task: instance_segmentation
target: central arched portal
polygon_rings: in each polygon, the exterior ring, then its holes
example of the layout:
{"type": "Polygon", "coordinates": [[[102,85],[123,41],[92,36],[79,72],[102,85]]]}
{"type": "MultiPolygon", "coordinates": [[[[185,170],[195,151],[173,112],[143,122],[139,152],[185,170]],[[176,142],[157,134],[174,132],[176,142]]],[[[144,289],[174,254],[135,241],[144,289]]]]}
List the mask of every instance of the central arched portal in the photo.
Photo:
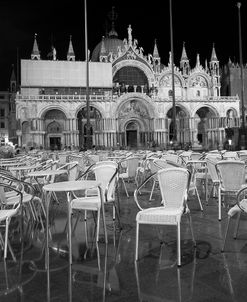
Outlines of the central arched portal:
{"type": "Polygon", "coordinates": [[[138,139],[137,141],[138,135],[138,126],[136,122],[132,121],[126,125],[126,138],[127,146],[133,148],[138,146],[138,139]]]}

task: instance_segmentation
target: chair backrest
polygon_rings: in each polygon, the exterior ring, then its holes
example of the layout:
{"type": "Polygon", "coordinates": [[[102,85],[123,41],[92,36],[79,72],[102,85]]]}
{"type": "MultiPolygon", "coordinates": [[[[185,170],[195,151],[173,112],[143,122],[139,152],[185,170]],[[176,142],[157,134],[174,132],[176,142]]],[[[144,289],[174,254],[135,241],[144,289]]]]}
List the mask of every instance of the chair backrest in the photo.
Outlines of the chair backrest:
{"type": "Polygon", "coordinates": [[[117,177],[118,168],[115,166],[111,164],[110,165],[106,164],[105,165],[101,164],[103,165],[97,165],[93,166],[92,171],[93,171],[95,175],[95,179],[101,183],[101,186],[105,200],[103,201],[109,201],[113,199],[114,199],[115,193],[115,189],[117,177]],[[107,189],[107,196],[105,196],[105,193],[107,189]]]}
{"type": "Polygon", "coordinates": [[[212,161],[214,161],[214,162],[222,160],[222,156],[221,153],[218,152],[217,154],[216,152],[214,153],[208,152],[210,153],[206,154],[205,158],[206,160],[209,159],[212,161]]]}
{"type": "Polygon", "coordinates": [[[239,153],[238,155],[240,160],[245,162],[246,164],[247,162],[247,153],[239,153]]]}
{"type": "Polygon", "coordinates": [[[163,155],[162,158],[168,161],[170,161],[176,163],[180,163],[182,162],[180,156],[174,153],[175,154],[169,153],[167,153],[163,155]]]}
{"type": "Polygon", "coordinates": [[[218,172],[219,178],[221,182],[221,185],[225,190],[230,191],[235,191],[240,189],[242,184],[244,184],[245,180],[245,164],[243,161],[235,160],[221,160],[223,161],[219,161],[216,165],[216,168],[218,172]]]}
{"type": "Polygon", "coordinates": [[[80,168],[78,162],[75,161],[73,162],[68,163],[68,169],[67,167],[68,173],[68,179],[69,181],[76,180],[79,174],[80,170],[80,168]]]}
{"type": "Polygon", "coordinates": [[[223,159],[231,160],[232,159],[239,159],[238,154],[236,151],[226,151],[226,152],[222,154],[223,159]]]}
{"type": "Polygon", "coordinates": [[[187,169],[178,167],[162,169],[157,172],[157,174],[161,193],[163,205],[167,207],[178,208],[185,206],[185,200],[187,193],[189,178],[190,174],[187,169]]]}
{"type": "Polygon", "coordinates": [[[190,156],[190,159],[193,160],[200,160],[202,158],[203,154],[199,152],[192,152],[190,156]]]}
{"type": "Polygon", "coordinates": [[[105,165],[112,165],[117,168],[118,167],[118,163],[116,161],[110,160],[103,160],[105,161],[100,161],[95,164],[96,166],[105,165]]]}
{"type": "Polygon", "coordinates": [[[58,152],[57,157],[58,155],[59,165],[63,165],[67,162],[68,154],[69,153],[59,153],[58,152]]]}
{"type": "Polygon", "coordinates": [[[126,160],[127,167],[126,171],[128,175],[129,178],[134,177],[136,176],[136,172],[139,165],[140,161],[139,157],[130,157],[126,158],[126,160]]]}
{"type": "Polygon", "coordinates": [[[87,157],[89,157],[90,163],[91,164],[96,163],[100,161],[100,159],[99,155],[95,154],[91,154],[87,157]]]}
{"type": "Polygon", "coordinates": [[[189,151],[183,151],[180,155],[179,153],[179,157],[182,159],[182,163],[186,165],[187,161],[191,159],[191,153],[193,152],[189,151]]]}
{"type": "Polygon", "coordinates": [[[206,158],[207,165],[208,171],[209,174],[213,182],[219,181],[219,176],[217,172],[216,165],[218,161],[214,160],[209,159],[211,158],[206,158]]]}

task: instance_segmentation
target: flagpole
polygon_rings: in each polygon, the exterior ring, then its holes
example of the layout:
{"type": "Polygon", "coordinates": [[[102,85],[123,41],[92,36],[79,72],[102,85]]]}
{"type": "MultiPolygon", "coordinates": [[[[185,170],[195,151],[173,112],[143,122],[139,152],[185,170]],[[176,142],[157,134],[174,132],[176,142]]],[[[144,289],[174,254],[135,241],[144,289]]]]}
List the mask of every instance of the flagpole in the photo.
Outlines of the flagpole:
{"type": "Polygon", "coordinates": [[[169,0],[169,4],[170,20],[170,38],[171,56],[171,61],[172,79],[172,103],[173,107],[172,113],[173,131],[173,146],[177,139],[176,114],[175,94],[175,90],[174,75],[174,58],[173,39],[173,31],[172,12],[172,0],[169,0]]]}
{"type": "Polygon", "coordinates": [[[242,48],[242,43],[241,24],[241,14],[240,10],[241,6],[241,2],[239,2],[237,3],[238,11],[238,21],[239,39],[239,51],[240,69],[241,87],[241,131],[241,143],[240,141],[241,146],[239,147],[243,147],[245,150],[245,115],[244,96],[244,90],[243,71],[243,67],[242,48]]]}
{"type": "Polygon", "coordinates": [[[88,39],[87,20],[87,0],[84,0],[84,13],[85,31],[85,51],[86,69],[86,112],[87,116],[86,127],[86,145],[87,149],[91,149],[91,144],[90,135],[91,137],[90,128],[91,130],[90,123],[90,109],[89,90],[89,67],[88,48],[88,39]]]}

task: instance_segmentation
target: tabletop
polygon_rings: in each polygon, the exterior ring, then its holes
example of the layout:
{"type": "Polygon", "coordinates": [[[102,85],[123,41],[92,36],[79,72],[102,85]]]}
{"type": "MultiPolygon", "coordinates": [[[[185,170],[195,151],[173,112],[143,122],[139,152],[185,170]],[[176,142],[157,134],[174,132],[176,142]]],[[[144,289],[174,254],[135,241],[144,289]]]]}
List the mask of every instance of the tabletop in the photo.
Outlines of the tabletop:
{"type": "Polygon", "coordinates": [[[41,170],[35,171],[28,173],[28,176],[31,177],[39,177],[55,175],[59,175],[64,173],[68,173],[69,172],[65,169],[61,169],[59,170],[41,170]]]}
{"type": "Polygon", "coordinates": [[[30,165],[32,166],[24,165],[19,165],[21,166],[10,167],[10,171],[18,171],[31,170],[36,168],[40,166],[38,165],[30,165]]]}
{"type": "Polygon", "coordinates": [[[78,180],[76,181],[67,181],[59,182],[48,184],[43,187],[43,190],[48,191],[64,192],[65,191],[69,192],[70,191],[75,191],[89,189],[94,188],[100,186],[101,183],[95,180],[78,180]]]}

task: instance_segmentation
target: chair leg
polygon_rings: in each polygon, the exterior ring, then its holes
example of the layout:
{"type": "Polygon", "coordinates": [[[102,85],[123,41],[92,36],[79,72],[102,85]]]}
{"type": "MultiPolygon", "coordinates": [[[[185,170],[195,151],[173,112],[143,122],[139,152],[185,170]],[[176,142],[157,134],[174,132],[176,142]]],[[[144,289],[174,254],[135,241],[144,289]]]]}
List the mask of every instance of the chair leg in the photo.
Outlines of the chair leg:
{"type": "Polygon", "coordinates": [[[10,243],[8,239],[9,226],[11,218],[7,218],[6,220],[5,231],[5,236],[4,251],[4,259],[8,258],[7,257],[7,248],[9,247],[10,252],[14,261],[16,261],[16,259],[12,249],[10,243]]]}
{"type": "Polygon", "coordinates": [[[96,242],[100,241],[99,240],[99,235],[100,221],[100,209],[98,209],[97,214],[97,225],[96,238],[96,242]]]}
{"type": "Polygon", "coordinates": [[[201,211],[203,211],[203,207],[201,201],[198,191],[198,190],[195,186],[195,189],[198,200],[200,207],[201,211]]]}
{"type": "Polygon", "coordinates": [[[7,217],[6,221],[5,230],[5,236],[4,251],[4,259],[8,258],[7,257],[7,253],[8,239],[8,232],[9,226],[8,228],[9,224],[9,220],[7,217]]]}
{"type": "Polygon", "coordinates": [[[155,186],[156,183],[154,179],[153,183],[152,188],[150,195],[149,201],[151,201],[153,193],[155,186]]]}
{"type": "Polygon", "coordinates": [[[9,241],[8,239],[7,243],[11,254],[14,262],[16,262],[16,258],[13,251],[9,241]]]}
{"type": "Polygon", "coordinates": [[[99,210],[98,210],[99,212],[101,208],[101,210],[103,223],[104,234],[105,238],[105,242],[106,244],[108,243],[108,239],[106,226],[105,213],[104,206],[101,206],[99,210]]]}
{"type": "Polygon", "coordinates": [[[226,240],[228,232],[230,222],[231,218],[231,216],[228,216],[227,224],[225,233],[224,237],[223,246],[221,250],[223,252],[224,252],[226,240]]]}
{"type": "Polygon", "coordinates": [[[129,196],[126,186],[125,182],[123,178],[121,178],[122,180],[123,185],[127,196],[129,199],[129,196]]]}
{"type": "Polygon", "coordinates": [[[139,237],[139,224],[140,223],[136,222],[136,240],[135,255],[135,259],[137,262],[138,258],[138,251],[139,237]]]}
{"type": "Polygon", "coordinates": [[[221,191],[219,187],[218,192],[218,220],[221,221],[221,191]]]}
{"type": "Polygon", "coordinates": [[[181,241],[180,228],[180,220],[177,224],[177,266],[180,267],[181,265],[181,244],[180,239],[181,241]]]}
{"type": "Polygon", "coordinates": [[[178,286],[178,301],[181,302],[182,300],[182,292],[181,281],[181,277],[180,270],[181,269],[177,268],[177,272],[178,286]]]}
{"type": "Polygon", "coordinates": [[[116,191],[116,195],[117,199],[116,197],[118,207],[119,215],[121,211],[119,197],[119,184],[117,180],[116,191]]]}
{"type": "Polygon", "coordinates": [[[235,225],[234,234],[233,238],[236,239],[237,238],[238,228],[239,230],[239,225],[241,213],[240,211],[237,216],[236,224],[235,225]]]}
{"type": "Polygon", "coordinates": [[[118,209],[114,201],[113,204],[113,210],[115,215],[114,216],[114,221],[113,221],[115,224],[115,217],[116,215],[118,222],[120,231],[121,229],[122,231],[122,226],[120,218],[120,214],[118,209]]]}
{"type": "MultiPolygon", "coordinates": [[[[88,247],[88,241],[87,226],[87,212],[85,209],[84,216],[84,222],[85,236],[86,244],[88,247]]],[[[97,241],[97,234],[96,236],[96,243],[97,241]]]]}
{"type": "Polygon", "coordinates": [[[195,239],[194,234],[192,223],[192,221],[190,213],[188,213],[188,218],[191,232],[192,238],[193,244],[194,242],[194,247],[196,247],[196,243],[195,239]]]}

